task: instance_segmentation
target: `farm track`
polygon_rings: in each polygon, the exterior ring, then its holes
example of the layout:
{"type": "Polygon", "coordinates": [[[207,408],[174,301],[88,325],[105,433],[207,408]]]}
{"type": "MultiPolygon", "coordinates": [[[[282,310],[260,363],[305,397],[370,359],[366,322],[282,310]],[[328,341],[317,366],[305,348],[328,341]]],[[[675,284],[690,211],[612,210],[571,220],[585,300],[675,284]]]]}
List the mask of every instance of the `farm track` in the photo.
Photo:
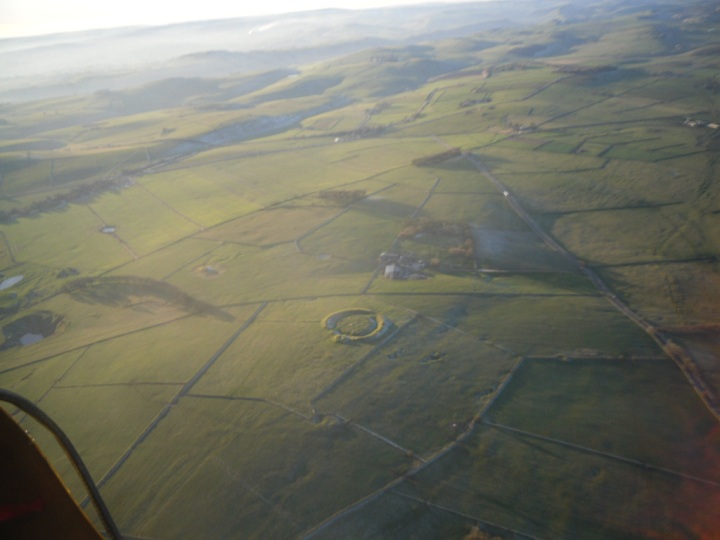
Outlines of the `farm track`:
{"type": "Polygon", "coordinates": [[[684,350],[677,351],[678,346],[673,346],[665,336],[660,333],[658,329],[632,310],[623,301],[618,298],[596,272],[567,250],[541,228],[537,222],[527,213],[507,187],[499,180],[472,154],[466,154],[469,161],[505,196],[505,200],[514,212],[552,249],[565,257],[580,269],[598,291],[619,311],[647,333],[679,368],[709,411],[714,415],[716,419],[720,420],[720,405],[705,382],[700,377],[697,368],[694,364],[688,365],[689,356],[685,354],[684,350]]]}

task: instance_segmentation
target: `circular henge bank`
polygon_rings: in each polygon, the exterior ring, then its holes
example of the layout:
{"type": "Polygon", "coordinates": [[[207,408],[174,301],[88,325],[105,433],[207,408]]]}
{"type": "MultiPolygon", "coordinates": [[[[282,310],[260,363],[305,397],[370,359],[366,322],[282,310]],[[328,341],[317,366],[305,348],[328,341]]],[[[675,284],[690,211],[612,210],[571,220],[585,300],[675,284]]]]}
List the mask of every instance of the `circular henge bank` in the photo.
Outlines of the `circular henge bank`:
{"type": "Polygon", "coordinates": [[[325,328],[333,333],[333,340],[339,343],[346,343],[368,341],[375,339],[384,333],[391,323],[384,315],[368,309],[358,308],[353,308],[332,313],[328,315],[323,319],[322,323],[325,328]]]}

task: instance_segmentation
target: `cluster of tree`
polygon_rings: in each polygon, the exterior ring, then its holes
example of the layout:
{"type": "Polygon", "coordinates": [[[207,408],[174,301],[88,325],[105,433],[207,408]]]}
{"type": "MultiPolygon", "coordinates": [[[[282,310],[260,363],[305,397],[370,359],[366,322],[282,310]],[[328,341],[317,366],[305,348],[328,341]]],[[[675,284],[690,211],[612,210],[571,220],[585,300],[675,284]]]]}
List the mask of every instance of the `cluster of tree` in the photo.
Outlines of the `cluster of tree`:
{"type": "Polygon", "coordinates": [[[377,104],[372,108],[366,110],[367,114],[372,115],[381,113],[384,110],[390,107],[392,103],[386,102],[381,102],[377,104]]]}
{"type": "Polygon", "coordinates": [[[696,84],[696,88],[697,87],[701,89],[706,90],[714,94],[720,93],[720,81],[715,77],[711,77],[713,78],[708,78],[696,84]]]}
{"type": "Polygon", "coordinates": [[[470,259],[474,258],[474,253],[473,242],[471,238],[466,238],[461,245],[449,248],[448,251],[449,254],[459,256],[470,259]]]}
{"type": "Polygon", "coordinates": [[[413,165],[418,166],[428,166],[440,163],[447,160],[458,156],[462,154],[462,150],[460,148],[456,147],[440,153],[414,159],[412,162],[413,165]]]}
{"type": "Polygon", "coordinates": [[[386,129],[385,126],[375,125],[366,125],[350,131],[333,132],[330,135],[340,139],[351,140],[379,136],[386,129]]]}
{"type": "Polygon", "coordinates": [[[501,540],[501,536],[496,536],[490,533],[482,531],[478,526],[473,526],[471,531],[462,540],[501,540]]]}
{"type": "Polygon", "coordinates": [[[554,71],[557,73],[563,73],[583,75],[600,73],[602,72],[615,70],[618,67],[611,65],[585,66],[580,65],[564,65],[559,67],[554,71]]]}
{"type": "Polygon", "coordinates": [[[463,223],[435,220],[423,217],[418,219],[411,219],[399,234],[398,237],[402,239],[410,239],[415,237],[419,234],[431,236],[440,236],[454,238],[458,239],[458,245],[448,248],[448,254],[469,258],[473,258],[474,253],[472,235],[470,227],[467,223],[463,223]]]}
{"type": "Polygon", "coordinates": [[[7,223],[21,217],[26,217],[35,213],[49,211],[55,208],[60,204],[69,203],[87,195],[119,187],[126,183],[128,179],[121,177],[116,177],[108,179],[103,179],[87,184],[78,185],[67,191],[51,195],[42,200],[38,200],[25,207],[16,207],[8,210],[0,211],[0,222],[7,223]]]}
{"type": "Polygon", "coordinates": [[[366,196],[366,190],[326,190],[318,193],[319,198],[325,199],[345,205],[349,204],[366,196]]]}
{"type": "Polygon", "coordinates": [[[539,67],[537,63],[519,62],[513,62],[509,63],[501,64],[492,66],[491,73],[495,73],[513,71],[522,71],[530,69],[534,67],[539,67]]]}
{"type": "Polygon", "coordinates": [[[394,53],[384,53],[371,57],[370,61],[375,64],[380,64],[388,62],[396,62],[400,61],[400,57],[394,53]]]}
{"type": "Polygon", "coordinates": [[[661,332],[665,332],[681,336],[703,335],[712,334],[720,334],[720,324],[712,323],[708,323],[706,324],[692,325],[688,326],[666,327],[659,329],[661,332]]]}
{"type": "Polygon", "coordinates": [[[522,132],[534,131],[537,130],[537,126],[535,123],[531,123],[523,124],[511,121],[506,119],[505,126],[515,131],[522,132]]]}
{"type": "Polygon", "coordinates": [[[461,236],[465,237],[470,235],[469,227],[467,224],[433,219],[425,217],[415,218],[409,220],[404,228],[399,234],[399,238],[411,238],[421,233],[438,236],[461,236]]]}
{"type": "Polygon", "coordinates": [[[460,102],[459,107],[462,108],[466,108],[477,104],[488,103],[492,101],[493,100],[489,97],[482,97],[484,98],[474,99],[470,99],[460,102]]]}

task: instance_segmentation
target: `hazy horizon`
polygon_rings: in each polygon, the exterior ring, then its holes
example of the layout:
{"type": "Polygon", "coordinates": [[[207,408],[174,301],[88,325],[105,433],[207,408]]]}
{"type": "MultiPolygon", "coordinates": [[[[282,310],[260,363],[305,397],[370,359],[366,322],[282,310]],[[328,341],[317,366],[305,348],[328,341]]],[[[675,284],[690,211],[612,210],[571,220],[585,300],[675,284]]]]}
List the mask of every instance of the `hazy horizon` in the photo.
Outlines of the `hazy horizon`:
{"type": "Polygon", "coordinates": [[[0,8],[0,39],[31,37],[54,34],[138,26],[159,26],[189,22],[284,14],[325,9],[344,9],[357,10],[407,5],[468,3],[499,0],[454,0],[450,1],[398,0],[300,0],[292,2],[285,0],[272,0],[257,4],[231,4],[217,0],[210,0],[199,4],[178,5],[165,0],[149,5],[139,0],[129,0],[123,3],[120,13],[104,4],[80,0],[69,0],[60,4],[49,0],[5,0],[0,8]]]}

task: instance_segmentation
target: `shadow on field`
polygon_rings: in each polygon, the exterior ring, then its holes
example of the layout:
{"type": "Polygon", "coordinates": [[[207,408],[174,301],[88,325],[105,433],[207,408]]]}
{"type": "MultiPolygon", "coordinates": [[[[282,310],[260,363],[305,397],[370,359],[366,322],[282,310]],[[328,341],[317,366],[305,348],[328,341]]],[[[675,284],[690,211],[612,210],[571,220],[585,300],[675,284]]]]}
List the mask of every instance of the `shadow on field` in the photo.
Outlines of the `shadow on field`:
{"type": "Polygon", "coordinates": [[[196,299],[188,295],[180,289],[168,283],[138,276],[118,276],[112,277],[80,278],[67,283],[63,288],[63,292],[68,293],[76,301],[88,304],[101,304],[109,306],[130,308],[140,311],[149,311],[148,306],[133,299],[133,297],[151,297],[174,305],[190,313],[201,315],[208,315],[224,321],[234,321],[234,316],[208,303],[196,299]]]}

